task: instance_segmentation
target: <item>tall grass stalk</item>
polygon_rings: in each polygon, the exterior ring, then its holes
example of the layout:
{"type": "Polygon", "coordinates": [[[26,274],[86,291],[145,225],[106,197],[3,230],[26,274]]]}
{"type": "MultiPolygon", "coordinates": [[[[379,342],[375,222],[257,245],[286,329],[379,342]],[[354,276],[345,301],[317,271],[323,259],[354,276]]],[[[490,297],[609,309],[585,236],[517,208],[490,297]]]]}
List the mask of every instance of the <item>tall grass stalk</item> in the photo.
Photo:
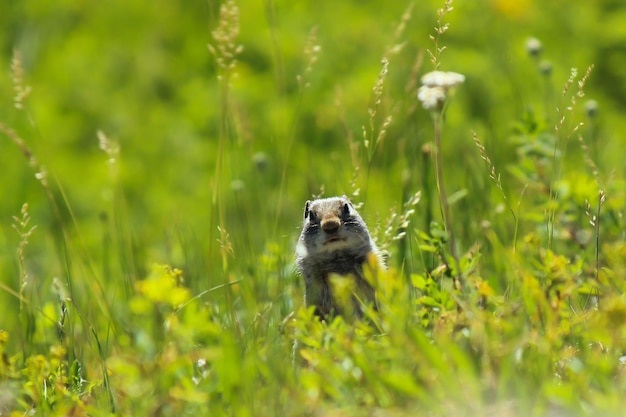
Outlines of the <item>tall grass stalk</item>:
{"type": "Polygon", "coordinates": [[[485,148],[478,137],[476,132],[472,131],[472,137],[481,154],[481,157],[487,165],[489,170],[489,178],[493,180],[513,218],[515,225],[513,243],[513,251],[515,254],[516,248],[519,224],[518,216],[516,214],[507,197],[502,184],[500,173],[497,173],[495,166],[489,157],[485,148]]]}
{"type": "Polygon", "coordinates": [[[281,40],[279,30],[279,25],[277,8],[274,0],[264,0],[264,5],[265,15],[269,29],[272,50],[274,61],[274,84],[278,94],[282,97],[285,92],[285,82],[283,58],[283,53],[280,44],[281,40]]]}
{"type": "Polygon", "coordinates": [[[99,338],[95,327],[90,326],[90,330],[93,337],[96,343],[97,348],[99,357],[101,362],[101,369],[103,380],[103,387],[105,391],[111,413],[117,413],[117,402],[115,397],[115,393],[111,384],[109,374],[110,374],[109,370],[107,366],[107,354],[99,338]]]}
{"type": "Polygon", "coordinates": [[[597,283],[599,275],[600,267],[600,215],[602,207],[606,199],[606,195],[603,190],[599,190],[598,195],[598,204],[596,214],[596,221],[594,225],[595,231],[595,248],[594,252],[595,258],[595,277],[597,283]]]}
{"type": "Polygon", "coordinates": [[[20,216],[14,216],[12,228],[20,235],[20,240],[17,251],[17,255],[20,279],[18,296],[19,300],[19,316],[23,331],[23,337],[22,341],[23,345],[23,359],[27,358],[26,346],[30,345],[34,336],[35,328],[35,320],[33,310],[27,300],[25,293],[27,287],[34,284],[30,282],[30,277],[25,264],[25,250],[31,236],[37,227],[36,225],[29,227],[30,217],[28,210],[28,204],[24,203],[21,209],[20,216]]]}
{"type": "Polygon", "coordinates": [[[377,149],[384,140],[393,121],[393,114],[384,114],[383,97],[385,81],[388,77],[390,57],[399,54],[403,49],[406,43],[401,40],[411,16],[414,5],[410,3],[405,10],[400,19],[394,31],[390,44],[386,46],[383,58],[381,60],[381,68],[376,82],[373,88],[372,104],[368,108],[368,127],[362,126],[362,130],[363,144],[365,149],[367,162],[365,184],[365,190],[363,196],[363,204],[367,199],[367,191],[369,183],[373,161],[377,149]]]}
{"type": "Polygon", "coordinates": [[[365,149],[367,162],[365,184],[363,198],[364,204],[367,200],[367,193],[372,165],[374,160],[374,156],[378,147],[384,139],[391,124],[393,119],[391,115],[386,116],[379,128],[376,121],[381,117],[384,86],[389,70],[389,58],[383,57],[381,61],[381,68],[376,82],[373,88],[373,102],[368,109],[368,128],[362,125],[362,130],[363,144],[365,149]]]}
{"type": "Polygon", "coordinates": [[[439,70],[441,65],[440,56],[446,48],[446,46],[440,46],[440,37],[449,29],[449,24],[443,22],[443,18],[453,10],[452,0],[446,0],[443,7],[437,10],[437,25],[435,28],[435,35],[431,35],[429,36],[434,45],[432,52],[429,48],[427,51],[434,66],[434,70],[439,70]]]}
{"type": "Polygon", "coordinates": [[[290,164],[290,158],[300,120],[305,91],[311,86],[309,76],[318,60],[321,48],[317,41],[317,27],[314,27],[309,33],[304,49],[304,56],[306,61],[306,65],[301,74],[297,74],[296,78],[298,85],[298,93],[296,103],[289,130],[286,139],[287,144],[284,156],[280,182],[278,200],[276,206],[276,214],[274,224],[274,230],[276,231],[282,217],[281,208],[283,204],[284,195],[288,186],[288,175],[290,164]]]}
{"type": "MultiPolygon", "coordinates": [[[[0,129],[18,148],[27,160],[30,166],[35,172],[35,177],[41,184],[45,192],[55,216],[60,224],[64,226],[64,221],[48,181],[48,172],[45,166],[39,162],[34,153],[22,138],[12,129],[0,122],[0,129]]],[[[14,106],[19,111],[24,111],[29,123],[36,132],[36,137],[41,140],[41,134],[32,113],[28,108],[26,100],[30,95],[32,91],[31,87],[26,85],[24,81],[24,71],[22,65],[22,58],[19,50],[14,50],[11,66],[11,77],[15,94],[14,99],[14,106]]]]}
{"type": "MultiPolygon", "coordinates": [[[[600,177],[599,170],[591,155],[590,149],[586,144],[581,133],[578,138],[582,151],[583,151],[584,161],[594,178],[599,189],[598,194],[598,205],[596,215],[591,215],[591,207],[588,201],[586,199],[586,214],[590,218],[589,222],[594,229],[595,239],[594,258],[595,256],[595,277],[597,282],[600,265],[599,259],[600,249],[600,214],[601,208],[606,198],[605,192],[602,188],[600,177]]],[[[595,108],[597,104],[594,103],[593,114],[587,109],[588,116],[591,120],[590,121],[593,125],[595,114],[595,108]]],[[[591,139],[593,140],[593,135],[591,135],[591,139]]]]}
{"type": "Polygon", "coordinates": [[[103,131],[99,130],[96,134],[100,150],[107,156],[106,163],[109,173],[109,177],[112,199],[112,204],[110,208],[111,216],[103,214],[101,218],[104,230],[102,248],[104,254],[103,259],[102,277],[107,279],[113,274],[109,260],[111,256],[111,245],[116,252],[121,272],[123,295],[126,302],[130,300],[134,290],[133,285],[141,274],[142,269],[139,265],[140,261],[137,256],[135,247],[133,243],[133,235],[131,227],[127,220],[128,216],[128,209],[120,181],[121,147],[118,142],[109,138],[103,131]]]}
{"type": "Polygon", "coordinates": [[[433,156],[432,143],[429,142],[421,147],[420,152],[421,157],[420,159],[422,168],[421,173],[421,178],[422,180],[421,185],[426,202],[426,211],[424,215],[424,231],[428,232],[430,230],[434,217],[432,203],[435,198],[433,194],[431,177],[432,179],[432,164],[433,156]]]}
{"type": "MultiPolygon", "coordinates": [[[[573,111],[577,103],[578,99],[584,97],[584,87],[594,67],[592,64],[587,69],[584,75],[577,83],[577,91],[573,93],[564,108],[562,106],[557,108],[558,120],[555,126],[555,137],[553,151],[553,165],[552,176],[549,188],[549,200],[547,226],[548,236],[548,248],[552,249],[553,245],[558,199],[558,183],[561,179],[563,162],[570,139],[582,127],[583,123],[576,123],[570,128],[565,126],[568,121],[570,126],[574,122],[570,120],[573,116],[573,111]],[[564,137],[564,141],[563,145],[560,144],[560,137],[564,137]],[[562,146],[561,153],[559,151],[562,146]]],[[[578,75],[577,68],[572,68],[569,77],[564,86],[562,93],[563,98],[567,96],[578,75]]]]}
{"type": "Polygon", "coordinates": [[[596,282],[598,282],[599,273],[600,267],[600,216],[602,207],[606,199],[606,194],[601,188],[598,192],[598,198],[596,212],[592,214],[592,208],[591,204],[587,201],[585,201],[586,205],[586,213],[589,218],[589,223],[594,229],[594,241],[595,245],[594,249],[595,277],[596,282]]]}
{"type": "Polygon", "coordinates": [[[214,246],[217,240],[215,233],[218,227],[222,230],[226,229],[224,214],[224,198],[222,189],[225,175],[224,158],[228,133],[228,125],[230,114],[230,83],[237,65],[237,57],[243,50],[243,46],[237,43],[239,32],[239,9],[233,0],[229,0],[220,6],[220,16],[217,28],[212,31],[214,43],[206,46],[214,56],[218,67],[218,79],[220,83],[220,129],[213,182],[212,186],[213,190],[211,203],[212,207],[210,218],[209,253],[213,254],[214,246]]]}

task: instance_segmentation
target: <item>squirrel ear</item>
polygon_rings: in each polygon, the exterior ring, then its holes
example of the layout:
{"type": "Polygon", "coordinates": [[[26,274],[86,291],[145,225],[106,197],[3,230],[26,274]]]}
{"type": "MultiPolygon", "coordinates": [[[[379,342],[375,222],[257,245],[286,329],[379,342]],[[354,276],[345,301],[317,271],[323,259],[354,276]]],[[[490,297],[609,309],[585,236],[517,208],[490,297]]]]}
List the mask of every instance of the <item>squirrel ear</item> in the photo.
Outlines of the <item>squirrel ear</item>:
{"type": "Polygon", "coordinates": [[[309,213],[310,205],[311,201],[309,200],[307,200],[305,204],[304,215],[305,220],[308,217],[309,213]]]}
{"type": "Polygon", "coordinates": [[[350,199],[347,195],[343,194],[342,197],[343,199],[347,200],[348,204],[353,207],[354,207],[354,206],[350,199]]]}

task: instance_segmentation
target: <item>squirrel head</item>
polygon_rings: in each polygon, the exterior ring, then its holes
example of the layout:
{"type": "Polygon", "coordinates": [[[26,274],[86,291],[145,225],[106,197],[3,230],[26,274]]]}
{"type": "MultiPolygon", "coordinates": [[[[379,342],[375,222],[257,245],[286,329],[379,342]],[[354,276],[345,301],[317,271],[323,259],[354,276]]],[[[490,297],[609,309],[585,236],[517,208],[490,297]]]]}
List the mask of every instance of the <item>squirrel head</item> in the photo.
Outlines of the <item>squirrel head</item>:
{"type": "Polygon", "coordinates": [[[304,212],[304,220],[302,232],[300,236],[300,244],[304,246],[298,249],[304,252],[303,256],[325,253],[330,253],[341,250],[360,252],[371,247],[371,239],[365,223],[349,199],[345,196],[306,201],[304,212]]]}

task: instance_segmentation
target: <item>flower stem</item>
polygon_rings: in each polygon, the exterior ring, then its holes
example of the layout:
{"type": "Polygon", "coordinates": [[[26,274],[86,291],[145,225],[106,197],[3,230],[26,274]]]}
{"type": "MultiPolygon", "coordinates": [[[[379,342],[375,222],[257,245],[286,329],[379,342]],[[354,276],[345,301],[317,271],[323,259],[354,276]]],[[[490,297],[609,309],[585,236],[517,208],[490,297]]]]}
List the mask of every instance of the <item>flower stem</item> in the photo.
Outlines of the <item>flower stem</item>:
{"type": "Polygon", "coordinates": [[[442,125],[443,111],[433,113],[435,145],[435,155],[436,177],[437,185],[444,224],[449,236],[449,240],[450,252],[454,260],[456,273],[455,282],[455,287],[460,290],[464,285],[461,275],[459,258],[457,253],[454,235],[451,224],[449,205],[443,177],[443,167],[441,159],[441,143],[442,125]]]}

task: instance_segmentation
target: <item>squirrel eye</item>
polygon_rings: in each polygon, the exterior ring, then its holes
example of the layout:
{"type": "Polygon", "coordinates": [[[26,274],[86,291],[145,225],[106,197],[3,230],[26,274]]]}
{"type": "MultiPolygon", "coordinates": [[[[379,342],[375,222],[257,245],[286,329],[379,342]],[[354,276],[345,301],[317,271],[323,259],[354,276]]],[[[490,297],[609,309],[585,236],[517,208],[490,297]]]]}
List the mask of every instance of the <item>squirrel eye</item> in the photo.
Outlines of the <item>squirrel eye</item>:
{"type": "Polygon", "coordinates": [[[345,203],[343,207],[342,208],[342,213],[341,213],[343,217],[349,217],[350,215],[350,207],[348,203],[345,203]]]}
{"type": "Polygon", "coordinates": [[[317,216],[314,210],[311,209],[311,202],[307,200],[305,207],[304,216],[305,220],[308,219],[310,223],[314,223],[319,221],[317,216]]]}

